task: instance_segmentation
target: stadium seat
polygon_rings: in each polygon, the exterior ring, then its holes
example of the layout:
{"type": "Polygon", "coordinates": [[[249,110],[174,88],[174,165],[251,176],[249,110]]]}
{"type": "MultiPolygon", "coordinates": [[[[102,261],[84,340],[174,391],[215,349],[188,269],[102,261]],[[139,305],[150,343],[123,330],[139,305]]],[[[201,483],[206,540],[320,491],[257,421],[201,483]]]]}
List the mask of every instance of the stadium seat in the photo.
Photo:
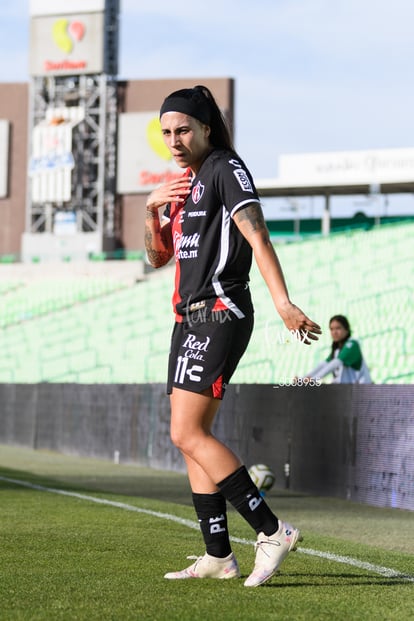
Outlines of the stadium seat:
{"type": "MultiPolygon", "coordinates": [[[[303,375],[328,354],[330,346],[328,322],[332,315],[339,313],[348,315],[355,335],[361,341],[367,363],[377,384],[405,373],[405,381],[411,382],[409,373],[414,369],[414,332],[408,319],[412,313],[414,264],[413,237],[414,223],[384,225],[367,231],[353,231],[279,245],[277,249],[285,274],[292,300],[321,325],[324,331],[319,342],[308,347],[295,341],[284,326],[276,311],[257,266],[253,263],[250,284],[255,307],[255,329],[249,346],[233,378],[234,383],[273,383],[290,381],[295,375],[303,375]]],[[[0,369],[0,381],[30,382],[47,381],[117,383],[165,382],[166,368],[173,317],[171,302],[174,268],[170,265],[160,270],[150,270],[144,280],[127,284],[115,278],[73,278],[63,281],[41,279],[31,282],[8,278],[0,282],[3,304],[0,309],[3,360],[0,369]]]]}

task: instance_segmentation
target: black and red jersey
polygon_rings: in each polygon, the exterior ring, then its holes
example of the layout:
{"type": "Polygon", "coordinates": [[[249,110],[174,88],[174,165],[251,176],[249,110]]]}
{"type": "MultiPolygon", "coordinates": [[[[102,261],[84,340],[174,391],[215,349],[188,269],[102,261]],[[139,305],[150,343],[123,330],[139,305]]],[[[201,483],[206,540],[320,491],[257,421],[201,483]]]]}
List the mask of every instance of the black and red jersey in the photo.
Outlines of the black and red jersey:
{"type": "Polygon", "coordinates": [[[205,305],[214,310],[229,309],[237,317],[244,318],[244,308],[251,304],[248,289],[249,273],[252,260],[252,249],[235,224],[232,218],[236,212],[251,203],[260,203],[254,183],[250,173],[243,162],[234,152],[216,149],[207,156],[192,184],[192,190],[184,204],[174,203],[167,205],[164,215],[171,223],[176,264],[175,290],[173,297],[173,305],[177,321],[182,321],[195,308],[205,305]]]}

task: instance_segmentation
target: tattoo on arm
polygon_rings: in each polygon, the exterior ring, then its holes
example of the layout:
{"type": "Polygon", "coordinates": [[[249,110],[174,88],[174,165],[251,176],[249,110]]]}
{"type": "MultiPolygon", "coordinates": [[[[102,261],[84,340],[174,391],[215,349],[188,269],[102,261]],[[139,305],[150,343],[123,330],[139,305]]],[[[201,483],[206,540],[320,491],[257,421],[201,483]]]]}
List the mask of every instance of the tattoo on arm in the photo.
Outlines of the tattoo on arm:
{"type": "Polygon", "coordinates": [[[166,250],[169,253],[170,259],[173,254],[173,246],[170,227],[164,226],[163,228],[162,226],[160,233],[162,242],[166,250]]]}
{"type": "Polygon", "coordinates": [[[154,234],[149,226],[145,226],[145,234],[144,238],[146,251],[151,265],[156,268],[166,265],[173,255],[172,241],[169,236],[167,228],[164,227],[159,230],[159,237],[158,243],[154,243],[154,234]]]}
{"type": "Polygon", "coordinates": [[[253,232],[257,231],[260,232],[266,236],[268,235],[268,231],[261,208],[254,204],[246,207],[238,212],[237,211],[236,218],[239,224],[243,226],[246,224],[248,225],[248,232],[253,232]]]}

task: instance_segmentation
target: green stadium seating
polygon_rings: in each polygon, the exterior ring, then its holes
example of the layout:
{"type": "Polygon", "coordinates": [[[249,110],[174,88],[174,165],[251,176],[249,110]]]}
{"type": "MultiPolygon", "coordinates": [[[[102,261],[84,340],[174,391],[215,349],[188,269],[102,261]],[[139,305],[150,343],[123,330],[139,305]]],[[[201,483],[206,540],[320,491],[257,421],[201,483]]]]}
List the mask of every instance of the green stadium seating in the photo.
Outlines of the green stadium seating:
{"type": "MultiPolygon", "coordinates": [[[[414,330],[412,326],[414,267],[413,223],[385,225],[365,231],[351,231],[279,245],[277,249],[285,274],[292,300],[323,327],[324,332],[319,342],[309,347],[300,343],[286,329],[274,308],[265,284],[254,263],[251,274],[251,289],[255,307],[255,328],[249,347],[232,380],[237,383],[289,383],[297,375],[303,375],[328,354],[330,346],[328,323],[330,316],[339,313],[347,315],[353,328],[353,335],[361,341],[366,360],[375,382],[411,383],[414,378],[414,330]]],[[[2,359],[0,365],[0,382],[37,382],[122,383],[165,382],[170,337],[173,321],[171,301],[174,267],[170,266],[150,272],[145,280],[128,284],[115,278],[73,278],[60,281],[41,279],[31,282],[10,279],[0,280],[0,292],[3,302],[0,308],[0,327],[2,334],[2,359]]]]}

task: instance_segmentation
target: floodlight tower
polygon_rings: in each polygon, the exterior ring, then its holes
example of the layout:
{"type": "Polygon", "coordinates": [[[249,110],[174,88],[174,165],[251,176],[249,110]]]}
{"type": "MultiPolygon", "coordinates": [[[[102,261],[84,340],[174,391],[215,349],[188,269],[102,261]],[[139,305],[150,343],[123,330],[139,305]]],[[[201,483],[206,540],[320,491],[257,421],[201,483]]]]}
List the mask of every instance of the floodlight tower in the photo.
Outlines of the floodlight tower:
{"type": "Polygon", "coordinates": [[[119,235],[116,199],[116,147],[118,104],[117,91],[119,12],[119,0],[72,0],[68,7],[67,0],[30,0],[30,66],[29,179],[26,212],[26,224],[22,244],[22,257],[24,261],[41,260],[83,259],[92,253],[113,248],[119,235]]]}

